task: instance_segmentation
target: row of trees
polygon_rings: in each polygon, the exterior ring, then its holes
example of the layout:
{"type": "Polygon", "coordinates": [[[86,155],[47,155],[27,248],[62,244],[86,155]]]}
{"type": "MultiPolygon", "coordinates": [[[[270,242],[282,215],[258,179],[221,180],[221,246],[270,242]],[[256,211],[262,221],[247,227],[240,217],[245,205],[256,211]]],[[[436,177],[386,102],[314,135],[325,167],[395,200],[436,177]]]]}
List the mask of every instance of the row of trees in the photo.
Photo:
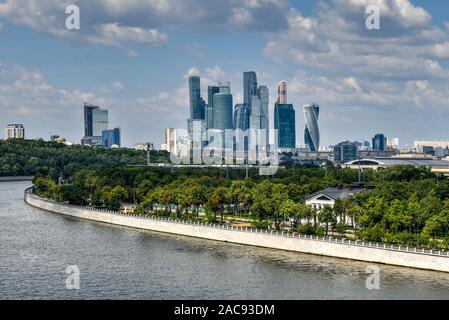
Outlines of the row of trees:
{"type": "Polygon", "coordinates": [[[447,246],[449,226],[449,183],[447,179],[438,178],[426,168],[396,167],[365,173],[375,188],[370,192],[364,192],[336,202],[334,208],[326,207],[319,212],[305,205],[304,201],[306,196],[326,187],[344,186],[349,178],[358,171],[329,166],[325,168],[307,168],[299,167],[283,169],[275,176],[270,178],[254,175],[247,179],[242,179],[242,172],[232,172],[228,180],[219,169],[200,170],[171,170],[156,168],[140,168],[106,167],[79,170],[73,176],[73,184],[56,186],[52,180],[41,176],[36,179],[36,189],[41,195],[71,203],[118,209],[122,202],[135,203],[139,213],[173,215],[179,218],[188,219],[206,218],[210,220],[243,217],[251,219],[256,227],[290,228],[303,233],[327,234],[331,232],[373,241],[440,247],[447,246]],[[200,217],[202,210],[207,214],[200,217]]]}

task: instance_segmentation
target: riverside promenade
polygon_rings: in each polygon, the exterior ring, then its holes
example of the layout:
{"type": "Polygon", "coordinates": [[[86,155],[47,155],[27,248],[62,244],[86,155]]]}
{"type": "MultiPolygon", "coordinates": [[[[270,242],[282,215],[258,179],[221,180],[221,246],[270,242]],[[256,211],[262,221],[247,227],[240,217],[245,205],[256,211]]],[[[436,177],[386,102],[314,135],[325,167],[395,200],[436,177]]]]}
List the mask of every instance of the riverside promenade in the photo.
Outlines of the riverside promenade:
{"type": "Polygon", "coordinates": [[[30,205],[44,210],[72,217],[110,224],[134,228],[225,242],[312,254],[340,258],[377,263],[429,270],[449,272],[449,254],[444,251],[420,249],[366,242],[358,240],[339,239],[330,237],[322,237],[264,230],[245,228],[209,223],[185,221],[159,217],[152,217],[141,215],[130,215],[108,210],[71,205],[42,198],[32,194],[32,187],[25,190],[25,202],[30,205]]]}

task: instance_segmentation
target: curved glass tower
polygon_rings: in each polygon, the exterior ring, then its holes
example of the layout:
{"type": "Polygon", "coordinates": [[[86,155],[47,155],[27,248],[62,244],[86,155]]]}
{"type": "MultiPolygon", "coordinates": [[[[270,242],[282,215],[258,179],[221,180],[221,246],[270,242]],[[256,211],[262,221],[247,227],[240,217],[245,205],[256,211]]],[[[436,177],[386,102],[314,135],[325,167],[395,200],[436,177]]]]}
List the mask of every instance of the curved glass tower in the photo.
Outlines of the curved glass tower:
{"type": "Polygon", "coordinates": [[[314,103],[304,106],[305,128],[304,138],[305,144],[309,149],[311,151],[318,151],[319,149],[320,138],[319,131],[318,123],[319,113],[319,105],[314,103]]]}
{"type": "Polygon", "coordinates": [[[219,129],[223,130],[228,129],[233,129],[233,98],[231,94],[225,92],[223,93],[217,93],[213,95],[213,106],[214,110],[213,111],[214,116],[213,117],[213,129],[219,129]]]}

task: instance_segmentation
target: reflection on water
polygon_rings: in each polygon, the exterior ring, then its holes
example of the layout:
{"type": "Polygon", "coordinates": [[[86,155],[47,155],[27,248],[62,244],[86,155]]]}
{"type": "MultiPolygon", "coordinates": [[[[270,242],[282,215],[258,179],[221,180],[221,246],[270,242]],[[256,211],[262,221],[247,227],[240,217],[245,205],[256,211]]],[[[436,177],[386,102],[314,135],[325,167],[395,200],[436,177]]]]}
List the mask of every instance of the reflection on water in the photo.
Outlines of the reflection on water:
{"type": "Polygon", "coordinates": [[[23,202],[23,190],[28,186],[29,182],[0,183],[0,242],[0,292],[3,299],[22,298],[45,298],[68,299],[74,298],[97,299],[109,298],[118,299],[410,299],[449,299],[449,274],[443,273],[380,265],[380,290],[368,290],[365,285],[368,263],[224,243],[113,226],[70,218],[47,212],[30,207],[23,202]],[[80,290],[66,290],[65,285],[67,265],[77,265],[80,270],[80,290]]]}

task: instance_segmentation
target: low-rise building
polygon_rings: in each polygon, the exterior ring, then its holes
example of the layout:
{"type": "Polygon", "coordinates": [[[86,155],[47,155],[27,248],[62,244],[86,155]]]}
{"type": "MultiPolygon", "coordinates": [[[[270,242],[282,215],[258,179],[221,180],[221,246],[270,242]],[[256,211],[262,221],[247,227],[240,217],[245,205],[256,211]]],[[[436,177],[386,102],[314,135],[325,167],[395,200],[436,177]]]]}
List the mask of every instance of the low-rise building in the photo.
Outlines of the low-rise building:
{"type": "Polygon", "coordinates": [[[403,166],[424,167],[428,167],[433,172],[442,174],[449,175],[449,161],[444,158],[444,160],[440,160],[434,159],[431,156],[421,155],[421,157],[391,157],[368,159],[359,159],[345,163],[343,166],[347,168],[358,169],[371,169],[376,170],[380,167],[389,167],[401,165],[403,166]]]}
{"type": "MultiPolygon", "coordinates": [[[[362,192],[367,192],[371,190],[370,188],[357,186],[358,187],[339,188],[331,187],[317,192],[307,197],[305,203],[309,206],[318,211],[318,213],[327,205],[333,208],[337,199],[345,200],[352,196],[362,192]]],[[[345,223],[349,223],[348,217],[345,223]]]]}

